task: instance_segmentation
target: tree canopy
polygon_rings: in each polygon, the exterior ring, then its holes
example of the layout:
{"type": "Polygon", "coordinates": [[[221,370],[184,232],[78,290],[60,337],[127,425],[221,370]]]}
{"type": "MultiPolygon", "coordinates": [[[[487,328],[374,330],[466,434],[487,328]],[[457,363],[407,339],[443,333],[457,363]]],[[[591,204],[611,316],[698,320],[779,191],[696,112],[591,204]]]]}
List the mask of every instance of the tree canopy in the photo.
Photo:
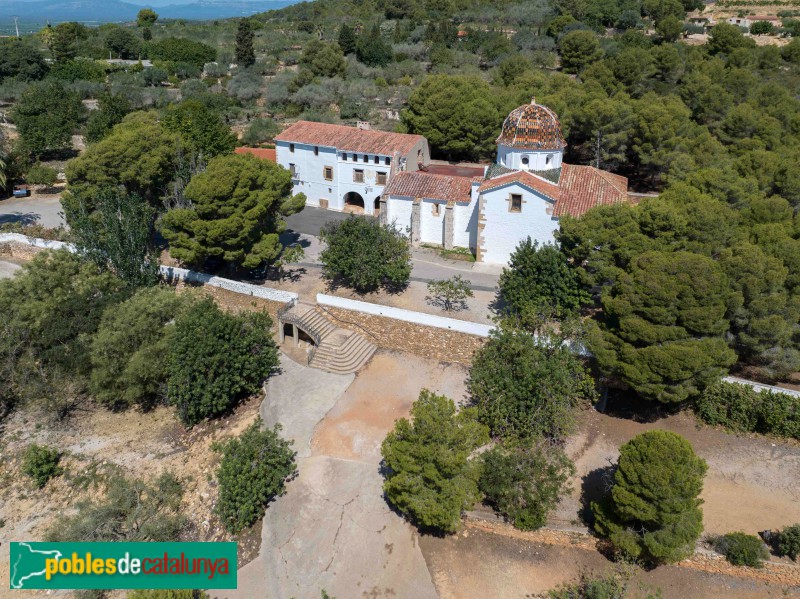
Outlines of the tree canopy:
{"type": "Polygon", "coordinates": [[[12,115],[21,139],[22,146],[25,151],[38,158],[49,152],[71,148],[73,134],[84,114],[84,109],[78,94],[67,89],[56,81],[46,81],[31,84],[24,92],[12,111],[12,115]]]}
{"type": "Polygon", "coordinates": [[[704,460],[696,455],[688,441],[676,433],[660,430],[652,430],[639,435],[620,448],[620,455],[610,495],[604,501],[592,504],[596,530],[610,540],[618,551],[627,557],[655,563],[669,563],[678,561],[694,553],[695,544],[703,529],[700,495],[707,466],[704,460]]]}
{"type": "Polygon", "coordinates": [[[320,256],[323,267],[323,276],[334,285],[340,284],[354,289],[360,292],[372,291],[382,286],[389,288],[401,288],[408,283],[411,271],[410,252],[408,240],[391,226],[381,224],[373,219],[352,216],[342,221],[330,221],[324,225],[320,233],[320,238],[326,245],[320,256]]]}
{"type": "Polygon", "coordinates": [[[202,265],[210,258],[249,268],[270,264],[278,258],[282,249],[279,236],[286,226],[283,217],[302,210],[305,204],[304,194],[292,195],[291,173],[281,166],[248,154],[217,156],[209,162],[206,170],[193,177],[185,190],[185,195],[192,203],[190,207],[172,209],[161,218],[161,231],[170,244],[170,252],[173,257],[189,265],[202,265]]]}
{"type": "Polygon", "coordinates": [[[448,75],[434,75],[425,79],[410,95],[407,108],[401,112],[402,121],[408,132],[425,136],[431,145],[432,151],[450,159],[476,159],[491,156],[495,150],[495,141],[502,123],[502,118],[493,100],[491,91],[486,82],[476,76],[448,75]]]}
{"type": "Polygon", "coordinates": [[[167,396],[170,402],[176,406],[179,416],[186,426],[193,426],[205,418],[217,417],[234,407],[244,396],[256,392],[278,366],[278,353],[272,337],[272,322],[266,311],[236,315],[224,312],[209,298],[195,303],[176,319],[173,339],[168,360],[167,396]]]}
{"type": "Polygon", "coordinates": [[[457,412],[453,401],[424,389],[411,408],[411,421],[403,418],[396,422],[394,430],[389,433],[383,443],[381,452],[388,471],[384,485],[384,491],[388,500],[420,527],[436,529],[445,532],[453,532],[459,528],[462,511],[470,508],[480,497],[478,482],[480,473],[479,462],[468,459],[473,451],[488,441],[487,428],[475,421],[473,412],[468,409],[457,412]]]}

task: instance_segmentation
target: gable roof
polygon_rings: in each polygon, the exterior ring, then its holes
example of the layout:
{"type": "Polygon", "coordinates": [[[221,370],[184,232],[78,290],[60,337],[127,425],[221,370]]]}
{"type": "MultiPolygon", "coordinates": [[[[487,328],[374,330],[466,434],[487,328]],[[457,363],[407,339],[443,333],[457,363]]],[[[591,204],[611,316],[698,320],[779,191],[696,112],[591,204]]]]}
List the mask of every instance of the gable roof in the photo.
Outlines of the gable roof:
{"type": "Polygon", "coordinates": [[[471,200],[472,179],[464,177],[457,177],[427,173],[419,171],[415,172],[404,172],[395,173],[385,189],[385,194],[389,196],[402,196],[407,197],[440,200],[450,203],[458,202],[467,203],[471,200]]]}
{"type": "Polygon", "coordinates": [[[290,126],[274,138],[277,141],[307,144],[335,148],[342,151],[389,156],[393,156],[395,152],[406,154],[411,151],[416,144],[425,140],[423,136],[388,132],[373,130],[364,130],[353,127],[305,121],[298,121],[290,126]]]}
{"type": "Polygon", "coordinates": [[[595,206],[606,205],[629,201],[627,190],[628,186],[627,178],[591,167],[562,164],[558,185],[525,171],[517,171],[485,180],[479,189],[480,194],[510,184],[519,184],[540,194],[555,203],[553,214],[557,218],[568,214],[577,218],[595,206]]]}
{"type": "Polygon", "coordinates": [[[562,197],[556,204],[554,211],[556,217],[568,214],[575,217],[580,216],[595,206],[608,205],[629,201],[627,190],[628,186],[628,178],[589,166],[580,166],[563,164],[559,186],[563,191],[562,197]]]}

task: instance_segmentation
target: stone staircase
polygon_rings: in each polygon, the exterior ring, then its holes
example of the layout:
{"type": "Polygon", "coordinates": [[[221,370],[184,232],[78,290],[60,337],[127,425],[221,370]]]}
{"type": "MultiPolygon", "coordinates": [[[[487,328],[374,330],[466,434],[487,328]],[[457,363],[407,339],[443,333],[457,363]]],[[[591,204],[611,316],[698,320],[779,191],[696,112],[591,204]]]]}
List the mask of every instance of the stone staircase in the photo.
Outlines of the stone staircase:
{"type": "Polygon", "coordinates": [[[332,319],[320,308],[313,304],[302,302],[298,302],[279,311],[278,322],[279,331],[282,332],[285,324],[292,324],[313,339],[314,347],[309,354],[308,365],[316,368],[338,374],[355,373],[369,361],[377,348],[361,335],[350,330],[338,327],[332,319]]]}

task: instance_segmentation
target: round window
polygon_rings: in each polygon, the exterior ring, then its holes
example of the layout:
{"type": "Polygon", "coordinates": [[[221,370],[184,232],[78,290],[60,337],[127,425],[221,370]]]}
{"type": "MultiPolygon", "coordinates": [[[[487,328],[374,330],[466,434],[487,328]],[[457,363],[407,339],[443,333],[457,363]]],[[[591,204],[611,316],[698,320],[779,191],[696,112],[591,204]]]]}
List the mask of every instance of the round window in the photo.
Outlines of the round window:
{"type": "Polygon", "coordinates": [[[522,157],[521,161],[523,165],[528,165],[529,163],[529,159],[527,156],[523,156],[525,157],[522,157]]]}

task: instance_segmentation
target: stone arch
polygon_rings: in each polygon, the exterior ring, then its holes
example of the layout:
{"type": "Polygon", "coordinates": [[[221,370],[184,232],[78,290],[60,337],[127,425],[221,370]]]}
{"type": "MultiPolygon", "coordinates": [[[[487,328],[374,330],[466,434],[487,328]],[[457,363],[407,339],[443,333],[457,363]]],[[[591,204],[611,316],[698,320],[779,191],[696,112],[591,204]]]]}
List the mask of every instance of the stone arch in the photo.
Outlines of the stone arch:
{"type": "Polygon", "coordinates": [[[358,213],[360,214],[365,212],[365,202],[363,197],[359,193],[351,191],[345,194],[344,199],[344,211],[349,212],[358,213]]]}
{"type": "Polygon", "coordinates": [[[376,217],[380,215],[381,205],[380,207],[381,196],[379,196],[374,199],[373,210],[373,215],[376,216],[376,217]]]}

